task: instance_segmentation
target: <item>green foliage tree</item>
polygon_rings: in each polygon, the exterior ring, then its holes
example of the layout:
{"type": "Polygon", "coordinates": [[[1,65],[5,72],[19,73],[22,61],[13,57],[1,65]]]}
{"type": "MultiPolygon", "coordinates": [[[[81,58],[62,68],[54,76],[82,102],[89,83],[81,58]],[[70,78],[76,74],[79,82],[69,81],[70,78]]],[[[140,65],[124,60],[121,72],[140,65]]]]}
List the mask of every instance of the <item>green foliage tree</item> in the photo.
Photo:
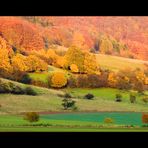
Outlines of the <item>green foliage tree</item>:
{"type": "Polygon", "coordinates": [[[66,110],[70,108],[76,107],[75,106],[75,101],[69,98],[65,98],[61,101],[63,101],[62,105],[64,108],[66,110]]]}
{"type": "Polygon", "coordinates": [[[130,101],[131,103],[135,103],[136,99],[136,95],[134,94],[130,94],[130,101]]]}

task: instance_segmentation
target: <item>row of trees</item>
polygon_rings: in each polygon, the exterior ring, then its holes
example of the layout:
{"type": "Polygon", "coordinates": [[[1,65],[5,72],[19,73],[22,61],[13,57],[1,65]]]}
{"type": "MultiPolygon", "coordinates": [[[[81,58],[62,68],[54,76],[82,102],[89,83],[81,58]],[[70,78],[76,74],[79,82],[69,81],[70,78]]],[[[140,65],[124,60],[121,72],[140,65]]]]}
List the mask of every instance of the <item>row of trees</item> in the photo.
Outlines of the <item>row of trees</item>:
{"type": "Polygon", "coordinates": [[[148,78],[145,74],[145,73],[140,70],[129,70],[129,74],[126,69],[118,72],[119,73],[114,73],[108,70],[100,70],[100,74],[77,74],[79,75],[72,74],[68,75],[63,72],[53,72],[48,78],[48,84],[44,85],[43,82],[37,80],[35,81],[29,80],[29,83],[39,86],[57,88],[69,87],[74,88],[92,88],[107,87],[116,88],[124,90],[131,90],[129,89],[135,90],[141,93],[145,90],[148,90],[148,78]]]}
{"type": "Polygon", "coordinates": [[[68,50],[64,56],[60,56],[55,53],[54,49],[42,50],[39,52],[34,51],[30,54],[35,55],[43,60],[50,65],[68,70],[69,70],[74,73],[87,73],[85,74],[97,73],[98,71],[98,64],[97,64],[95,55],[88,52],[84,51],[81,49],[75,46],[71,46],[68,50]]]}

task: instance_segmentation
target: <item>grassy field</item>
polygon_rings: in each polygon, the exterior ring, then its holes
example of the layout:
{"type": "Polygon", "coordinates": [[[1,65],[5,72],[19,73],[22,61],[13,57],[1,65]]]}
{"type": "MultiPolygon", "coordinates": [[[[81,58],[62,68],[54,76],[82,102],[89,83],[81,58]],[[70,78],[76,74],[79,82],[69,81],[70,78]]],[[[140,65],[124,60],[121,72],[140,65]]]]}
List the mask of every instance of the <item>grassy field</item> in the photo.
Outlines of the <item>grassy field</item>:
{"type": "MultiPolygon", "coordinates": [[[[148,112],[148,104],[143,103],[141,99],[143,96],[137,94],[137,100],[135,104],[130,103],[129,98],[129,92],[125,91],[120,91],[116,89],[107,88],[89,89],[58,89],[60,90],[53,89],[49,89],[38,87],[32,86],[38,93],[38,95],[36,96],[23,95],[5,94],[0,94],[0,102],[1,106],[0,109],[0,114],[17,114],[22,112],[31,111],[43,112],[46,111],[54,111],[63,112],[62,101],[63,98],[59,97],[58,94],[63,94],[65,91],[69,93],[73,96],[79,111],[86,111],[90,112],[95,111],[122,111],[127,112],[125,111],[142,112],[148,112]],[[123,96],[122,102],[115,102],[115,94],[120,92],[123,96]],[[88,94],[86,93],[91,93],[95,96],[94,100],[89,100],[83,99],[84,95],[88,94]]],[[[27,85],[23,84],[15,82],[13,82],[24,87],[29,85],[27,85]]],[[[7,81],[9,80],[4,80],[7,81]]]]}
{"type": "MultiPolygon", "coordinates": [[[[142,124],[141,121],[141,113],[137,112],[148,112],[148,104],[143,103],[141,99],[143,95],[136,94],[137,100],[134,104],[130,103],[129,98],[129,91],[123,91],[115,89],[108,88],[88,89],[79,89],[81,88],[73,89],[50,89],[33,86],[31,87],[38,92],[37,96],[22,95],[4,94],[0,94],[0,131],[52,131],[57,132],[61,131],[70,132],[85,131],[89,132],[96,131],[101,131],[105,132],[112,131],[148,131],[148,128],[140,128],[142,124]],[[25,112],[30,112],[28,111],[45,112],[62,112],[62,114],[41,115],[40,121],[34,124],[48,124],[48,127],[43,126],[32,126],[32,123],[29,123],[23,119],[23,117],[19,115],[15,115],[25,112]],[[75,101],[76,101],[76,105],[78,109],[75,113],[71,110],[65,111],[61,104],[63,98],[59,97],[58,94],[63,94],[66,92],[70,93],[75,101]],[[122,102],[115,102],[115,97],[116,93],[121,93],[123,97],[122,102]],[[92,93],[95,96],[93,100],[87,100],[82,98],[88,93],[92,93]],[[104,118],[112,118],[115,122],[112,124],[107,124],[109,125],[104,124],[104,118]],[[139,126],[135,128],[137,129],[131,128],[119,128],[124,125],[132,125],[139,126]],[[126,113],[128,112],[134,112],[132,113],[126,113]]],[[[24,87],[29,86],[29,85],[13,82],[24,87]]],[[[2,79],[5,81],[10,81],[8,80],[2,79]]],[[[148,94],[146,91],[145,94],[148,94]]]]}
{"type": "Polygon", "coordinates": [[[57,72],[61,72],[65,73],[66,76],[69,77],[70,72],[67,71],[59,68],[57,68],[53,66],[50,66],[49,64],[48,68],[48,72],[38,73],[29,73],[30,78],[34,80],[39,80],[47,84],[48,84],[48,79],[51,74],[56,71],[57,72]]]}
{"type": "Polygon", "coordinates": [[[56,114],[44,115],[40,115],[40,119],[39,121],[35,123],[31,123],[25,120],[24,120],[22,115],[1,115],[0,118],[0,132],[12,132],[10,131],[20,132],[24,131],[29,132],[100,132],[98,131],[105,132],[124,132],[137,131],[148,132],[148,128],[144,127],[142,127],[141,118],[141,113],[72,113],[68,114],[56,114]],[[104,123],[104,119],[107,117],[110,117],[114,119],[115,119],[114,123],[109,123],[111,124],[104,123]],[[131,125],[135,126],[133,127],[129,126],[131,125]],[[125,126],[127,125],[128,127],[125,126]]]}
{"type": "Polygon", "coordinates": [[[144,67],[144,63],[147,63],[148,65],[148,62],[146,61],[145,61],[134,59],[125,58],[121,57],[108,55],[100,54],[96,54],[98,64],[103,68],[105,68],[116,71],[127,68],[134,69],[139,68],[143,69],[144,67]]]}
{"type": "Polygon", "coordinates": [[[119,125],[134,125],[141,126],[142,124],[142,114],[140,113],[133,113],[125,112],[127,113],[117,112],[101,112],[103,113],[99,112],[95,112],[97,113],[76,113],[58,114],[42,115],[42,118],[45,119],[53,120],[57,120],[61,121],[59,120],[72,121],[79,121],[90,122],[94,122],[104,124],[104,119],[107,118],[112,118],[114,122],[112,123],[119,125]]]}

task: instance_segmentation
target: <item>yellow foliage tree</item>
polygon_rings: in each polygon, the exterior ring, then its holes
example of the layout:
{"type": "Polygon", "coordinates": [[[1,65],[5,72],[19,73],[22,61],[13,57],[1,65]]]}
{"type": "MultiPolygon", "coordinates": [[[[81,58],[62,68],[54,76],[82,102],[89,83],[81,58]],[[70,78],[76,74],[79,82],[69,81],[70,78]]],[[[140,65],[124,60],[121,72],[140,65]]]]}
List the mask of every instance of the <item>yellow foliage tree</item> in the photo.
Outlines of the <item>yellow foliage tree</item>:
{"type": "Polygon", "coordinates": [[[72,64],[76,64],[78,68],[80,73],[84,73],[84,61],[85,55],[83,51],[79,48],[75,46],[73,46],[69,48],[65,55],[65,59],[66,61],[65,66],[67,69],[70,68],[71,63],[72,64]]]}
{"type": "Polygon", "coordinates": [[[146,85],[148,85],[148,77],[146,77],[144,83],[146,85]]]}
{"type": "Polygon", "coordinates": [[[13,71],[11,64],[10,66],[10,62],[9,55],[10,57],[9,52],[11,52],[7,49],[7,45],[5,40],[1,37],[0,38],[0,74],[3,75],[7,75],[7,74],[12,72],[12,69],[13,71]]]}
{"type": "Polygon", "coordinates": [[[145,72],[139,71],[137,72],[136,73],[136,78],[140,81],[144,82],[146,77],[147,76],[143,73],[145,72]]]}
{"type": "Polygon", "coordinates": [[[60,72],[56,72],[52,75],[51,80],[51,86],[56,88],[60,88],[65,86],[67,83],[67,78],[66,78],[64,73],[60,72]]]}
{"type": "Polygon", "coordinates": [[[84,69],[85,73],[90,74],[96,74],[99,70],[98,71],[98,66],[96,60],[96,56],[93,54],[86,52],[85,51],[84,65],[84,69]]]}
{"type": "Polygon", "coordinates": [[[29,67],[27,67],[26,62],[27,62],[27,58],[24,56],[20,54],[15,54],[17,55],[13,56],[12,60],[11,60],[14,71],[22,71],[23,72],[28,71],[29,67]]]}
{"type": "Polygon", "coordinates": [[[100,41],[100,47],[99,47],[101,52],[106,54],[111,53],[112,49],[113,51],[113,46],[111,41],[106,37],[102,37],[102,39],[100,41]]]}
{"type": "Polygon", "coordinates": [[[79,70],[76,64],[71,64],[70,66],[70,70],[74,73],[78,73],[79,71],[79,70]]]}
{"type": "Polygon", "coordinates": [[[56,66],[60,68],[64,68],[66,61],[64,57],[60,56],[58,56],[56,62],[55,66],[56,66]]]}
{"type": "Polygon", "coordinates": [[[84,51],[83,52],[80,48],[73,46],[69,48],[65,55],[66,63],[65,61],[65,66],[68,70],[68,67],[70,70],[70,66],[73,64],[77,65],[78,69],[80,73],[95,74],[98,72],[99,72],[97,63],[95,54],[92,54],[88,52],[84,51]]]}
{"type": "Polygon", "coordinates": [[[46,57],[52,60],[52,64],[53,66],[56,62],[58,58],[58,56],[53,49],[48,49],[45,56],[46,57]]]}
{"type": "Polygon", "coordinates": [[[28,68],[29,73],[30,72],[39,71],[44,71],[48,70],[48,66],[47,63],[42,60],[36,56],[34,55],[29,55],[27,58],[27,63],[26,64],[28,68]]]}
{"type": "Polygon", "coordinates": [[[54,49],[46,49],[48,50],[43,49],[42,50],[38,51],[40,52],[36,51],[29,52],[29,55],[36,55],[34,56],[38,57],[43,60],[50,65],[55,65],[57,61],[58,57],[59,56],[55,53],[54,49]]]}

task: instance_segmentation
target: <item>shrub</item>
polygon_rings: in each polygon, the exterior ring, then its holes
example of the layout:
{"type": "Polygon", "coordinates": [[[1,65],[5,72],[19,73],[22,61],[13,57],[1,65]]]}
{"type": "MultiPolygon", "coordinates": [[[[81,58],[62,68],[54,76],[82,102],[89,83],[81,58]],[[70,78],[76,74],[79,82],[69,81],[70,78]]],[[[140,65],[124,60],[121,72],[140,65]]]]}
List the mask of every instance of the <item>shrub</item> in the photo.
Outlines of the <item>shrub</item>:
{"type": "Polygon", "coordinates": [[[99,75],[93,74],[89,74],[88,77],[88,83],[89,81],[88,85],[87,83],[88,87],[92,88],[96,88],[99,87],[100,83],[99,79],[99,75]]]}
{"type": "Polygon", "coordinates": [[[9,83],[3,82],[0,84],[0,93],[11,93],[12,91],[11,87],[10,87],[9,83]]]}
{"type": "Polygon", "coordinates": [[[130,94],[130,101],[131,103],[135,103],[136,99],[136,96],[134,94],[130,94]]]}
{"type": "Polygon", "coordinates": [[[30,84],[31,83],[31,79],[29,75],[27,74],[25,74],[20,81],[21,82],[25,84],[30,84]]]}
{"type": "Polygon", "coordinates": [[[94,95],[92,94],[87,94],[83,97],[86,99],[89,99],[90,100],[94,98],[94,95]]]}
{"type": "Polygon", "coordinates": [[[99,77],[99,81],[97,85],[99,86],[97,87],[107,87],[108,85],[108,80],[109,70],[106,70],[100,69],[101,71],[101,75],[99,75],[98,79],[99,77]]]}
{"type": "Polygon", "coordinates": [[[73,106],[72,109],[73,111],[77,111],[78,109],[78,107],[77,106],[73,106]]]}
{"type": "Polygon", "coordinates": [[[142,122],[148,124],[148,113],[143,113],[142,116],[142,122]]]}
{"type": "Polygon", "coordinates": [[[74,100],[65,98],[64,100],[63,98],[63,102],[62,105],[66,111],[68,108],[73,108],[75,105],[75,101],[74,100]]]}
{"type": "Polygon", "coordinates": [[[25,89],[23,89],[23,88],[19,86],[15,86],[12,91],[13,94],[25,94],[25,92],[26,94],[25,89]]]}
{"type": "Polygon", "coordinates": [[[69,93],[65,93],[64,97],[67,98],[72,98],[72,97],[69,93]]]}
{"type": "Polygon", "coordinates": [[[120,94],[116,94],[116,102],[121,102],[122,100],[122,95],[120,94]]]}
{"type": "Polygon", "coordinates": [[[32,79],[31,84],[37,86],[44,87],[48,88],[48,84],[40,80],[33,80],[32,79]]]}
{"type": "Polygon", "coordinates": [[[137,80],[134,84],[134,89],[138,91],[140,93],[142,93],[144,90],[144,83],[140,81],[137,80]]]}
{"type": "Polygon", "coordinates": [[[111,72],[110,72],[108,76],[108,83],[109,87],[115,88],[117,84],[116,75],[115,73],[111,72]]]}
{"type": "Polygon", "coordinates": [[[126,77],[121,77],[119,76],[117,80],[117,81],[116,85],[118,89],[123,89],[127,90],[131,88],[131,86],[130,82],[126,80],[126,77]]]}
{"type": "Polygon", "coordinates": [[[52,75],[51,80],[51,86],[57,88],[61,88],[65,86],[66,86],[67,82],[67,78],[66,78],[64,73],[60,72],[56,72],[52,75]]]}
{"type": "Polygon", "coordinates": [[[113,119],[111,118],[106,118],[104,119],[104,123],[110,124],[108,123],[113,123],[113,119]]]}
{"type": "Polygon", "coordinates": [[[87,75],[79,75],[77,78],[77,87],[82,88],[87,88],[88,86],[88,79],[87,75]]]}
{"type": "Polygon", "coordinates": [[[68,84],[67,82],[68,87],[72,88],[76,88],[77,87],[76,83],[76,79],[72,76],[68,79],[68,84]]]}
{"type": "Polygon", "coordinates": [[[35,122],[39,121],[39,114],[35,112],[29,112],[25,114],[24,119],[30,122],[35,122]]]}
{"type": "Polygon", "coordinates": [[[6,93],[19,94],[25,94],[25,91],[22,87],[15,84],[11,82],[1,82],[0,85],[0,93],[6,93]]]}
{"type": "Polygon", "coordinates": [[[33,95],[33,96],[37,95],[37,92],[31,87],[26,87],[25,91],[27,95],[33,95]]]}
{"type": "Polygon", "coordinates": [[[148,103],[148,96],[143,97],[142,99],[144,103],[148,103]]]}

